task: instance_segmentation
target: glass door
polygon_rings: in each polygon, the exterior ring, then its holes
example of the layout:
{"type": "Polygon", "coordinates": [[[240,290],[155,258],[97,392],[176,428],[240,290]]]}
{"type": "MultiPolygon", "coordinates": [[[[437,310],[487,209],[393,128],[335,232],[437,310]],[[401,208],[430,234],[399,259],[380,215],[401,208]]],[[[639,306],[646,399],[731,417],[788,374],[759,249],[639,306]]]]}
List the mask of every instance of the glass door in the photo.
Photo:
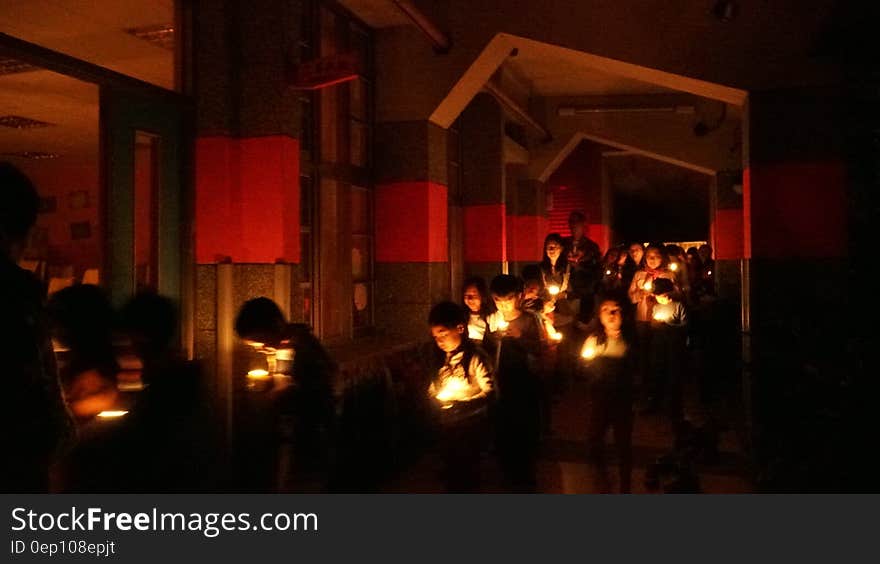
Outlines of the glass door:
{"type": "Polygon", "coordinates": [[[182,165],[184,161],[184,108],[174,101],[140,96],[105,86],[101,91],[101,139],[105,161],[105,216],[108,229],[106,254],[107,284],[114,304],[120,305],[139,290],[150,289],[181,303],[184,251],[189,248],[186,241],[182,165]]]}

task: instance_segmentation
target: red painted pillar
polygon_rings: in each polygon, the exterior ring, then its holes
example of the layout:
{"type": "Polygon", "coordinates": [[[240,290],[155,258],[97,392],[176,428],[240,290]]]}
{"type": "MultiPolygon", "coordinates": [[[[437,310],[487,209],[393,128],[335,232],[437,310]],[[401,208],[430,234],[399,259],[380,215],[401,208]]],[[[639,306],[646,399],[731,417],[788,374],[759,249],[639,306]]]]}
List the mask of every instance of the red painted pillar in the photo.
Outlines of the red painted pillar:
{"type": "Polygon", "coordinates": [[[273,263],[279,260],[292,263],[300,262],[300,230],[299,141],[283,134],[263,137],[241,138],[215,136],[198,138],[196,144],[196,261],[203,264],[215,262],[226,257],[237,263],[273,263]]]}

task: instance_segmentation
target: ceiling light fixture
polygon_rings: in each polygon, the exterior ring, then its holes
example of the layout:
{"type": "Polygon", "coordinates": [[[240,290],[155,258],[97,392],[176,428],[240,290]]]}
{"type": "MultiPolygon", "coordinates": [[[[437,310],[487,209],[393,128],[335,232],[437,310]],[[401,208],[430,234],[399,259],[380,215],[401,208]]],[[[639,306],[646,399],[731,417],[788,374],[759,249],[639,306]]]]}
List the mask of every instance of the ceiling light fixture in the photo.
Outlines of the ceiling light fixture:
{"type": "Polygon", "coordinates": [[[55,125],[51,123],[37,120],[30,118],[14,115],[5,115],[0,117],[0,126],[3,126],[15,129],[30,129],[48,127],[55,125]]]}
{"type": "Polygon", "coordinates": [[[33,160],[47,160],[59,158],[60,154],[52,152],[36,151],[23,151],[19,152],[10,152],[2,153],[2,156],[11,157],[15,157],[33,160]]]}
{"type": "Polygon", "coordinates": [[[175,42],[175,30],[173,25],[169,24],[159,24],[134,28],[128,28],[124,30],[128,34],[153,44],[161,48],[169,50],[174,50],[175,42]]]}

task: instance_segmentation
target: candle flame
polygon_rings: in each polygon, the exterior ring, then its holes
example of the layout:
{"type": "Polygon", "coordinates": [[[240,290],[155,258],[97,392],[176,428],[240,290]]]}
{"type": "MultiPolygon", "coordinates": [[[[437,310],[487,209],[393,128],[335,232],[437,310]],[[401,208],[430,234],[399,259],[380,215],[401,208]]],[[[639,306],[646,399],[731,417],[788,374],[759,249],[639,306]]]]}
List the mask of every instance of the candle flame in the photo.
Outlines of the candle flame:
{"type": "Polygon", "coordinates": [[[610,270],[606,270],[605,273],[607,275],[611,275],[612,273],[612,271],[610,270]]]}
{"type": "Polygon", "coordinates": [[[554,330],[551,334],[550,332],[550,338],[555,341],[561,341],[563,338],[563,334],[559,332],[554,330]]]}
{"type": "Polygon", "coordinates": [[[262,369],[254,369],[256,370],[251,370],[247,373],[248,378],[255,379],[265,379],[269,377],[269,371],[262,369]]]}
{"type": "Polygon", "coordinates": [[[126,410],[107,410],[101,412],[97,414],[97,417],[104,418],[116,418],[121,417],[127,414],[129,412],[126,410]]]}
{"type": "Polygon", "coordinates": [[[707,275],[711,276],[712,275],[712,271],[710,269],[707,273],[707,275]]]}
{"type": "Polygon", "coordinates": [[[559,294],[560,292],[560,287],[556,285],[551,285],[547,287],[548,291],[551,296],[555,296],[559,294]]]}
{"type": "Polygon", "coordinates": [[[584,349],[581,355],[583,359],[591,359],[595,357],[596,355],[596,351],[594,347],[590,346],[584,349]]]}
{"type": "Polygon", "coordinates": [[[670,270],[674,272],[678,270],[678,264],[674,262],[669,265],[670,270]]]}
{"type": "Polygon", "coordinates": [[[650,280],[646,280],[642,286],[643,290],[648,291],[648,292],[652,291],[653,285],[652,281],[650,280]]]}
{"type": "Polygon", "coordinates": [[[656,321],[661,321],[663,322],[667,321],[671,319],[671,315],[667,312],[658,312],[654,313],[653,318],[656,321]]]}
{"type": "Polygon", "coordinates": [[[442,402],[450,402],[465,399],[469,390],[468,382],[465,379],[456,377],[452,377],[446,379],[442,387],[437,393],[435,397],[442,402]]]}
{"type": "Polygon", "coordinates": [[[503,320],[503,319],[499,321],[497,325],[499,330],[505,330],[509,327],[509,323],[505,320],[503,320]]]}

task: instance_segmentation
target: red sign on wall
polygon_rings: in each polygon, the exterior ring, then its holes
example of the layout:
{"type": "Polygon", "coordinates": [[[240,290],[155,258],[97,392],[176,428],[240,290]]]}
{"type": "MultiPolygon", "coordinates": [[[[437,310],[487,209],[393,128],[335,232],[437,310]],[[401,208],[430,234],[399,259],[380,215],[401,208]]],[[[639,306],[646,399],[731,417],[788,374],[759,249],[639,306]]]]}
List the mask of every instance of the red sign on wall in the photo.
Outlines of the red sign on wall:
{"type": "Polygon", "coordinates": [[[347,52],[314,59],[292,67],[289,73],[288,80],[290,87],[300,90],[314,90],[319,89],[353,80],[359,76],[358,59],[357,54],[353,52],[347,52]]]}

